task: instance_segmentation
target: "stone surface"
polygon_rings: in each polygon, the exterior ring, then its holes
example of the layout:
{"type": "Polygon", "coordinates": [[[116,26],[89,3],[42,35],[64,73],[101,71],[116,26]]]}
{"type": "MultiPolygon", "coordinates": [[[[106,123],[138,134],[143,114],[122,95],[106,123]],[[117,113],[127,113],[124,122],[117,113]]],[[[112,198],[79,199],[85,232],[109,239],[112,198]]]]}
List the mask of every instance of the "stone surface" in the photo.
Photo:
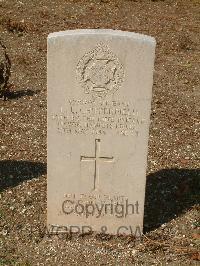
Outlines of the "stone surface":
{"type": "Polygon", "coordinates": [[[135,234],[142,232],[145,191],[148,136],[150,117],[155,46],[154,38],[134,33],[110,30],[76,30],[49,34],[48,40],[48,192],[47,221],[48,225],[59,225],[61,231],[75,231],[83,232],[87,230],[113,234],[135,234]]]}

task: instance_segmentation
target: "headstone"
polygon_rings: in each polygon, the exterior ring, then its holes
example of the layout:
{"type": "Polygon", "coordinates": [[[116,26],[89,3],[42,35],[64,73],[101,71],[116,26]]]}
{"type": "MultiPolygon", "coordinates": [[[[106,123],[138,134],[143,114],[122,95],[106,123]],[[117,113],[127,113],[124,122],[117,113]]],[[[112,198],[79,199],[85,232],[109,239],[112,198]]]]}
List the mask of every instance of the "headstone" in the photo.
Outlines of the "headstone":
{"type": "Polygon", "coordinates": [[[82,232],[86,230],[112,234],[132,234],[138,230],[142,233],[145,191],[148,137],[150,119],[155,43],[154,38],[139,34],[114,30],[70,30],[62,32],[53,33],[48,36],[48,193],[47,220],[48,226],[59,226],[63,231],[82,232]]]}

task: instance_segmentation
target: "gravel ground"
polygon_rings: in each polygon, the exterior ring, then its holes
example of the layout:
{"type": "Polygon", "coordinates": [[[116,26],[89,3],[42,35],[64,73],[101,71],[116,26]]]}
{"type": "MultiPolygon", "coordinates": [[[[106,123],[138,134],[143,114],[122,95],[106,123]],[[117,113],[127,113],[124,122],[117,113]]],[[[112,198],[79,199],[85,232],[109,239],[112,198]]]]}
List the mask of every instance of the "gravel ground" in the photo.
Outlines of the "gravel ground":
{"type": "Polygon", "coordinates": [[[8,101],[0,100],[0,261],[0,265],[164,265],[198,265],[200,258],[199,248],[200,240],[200,207],[199,203],[200,157],[200,104],[200,76],[200,0],[194,0],[131,0],[58,0],[54,1],[40,0],[0,0],[0,38],[6,46],[12,63],[10,85],[12,90],[8,101]],[[49,236],[45,230],[46,216],[46,37],[51,32],[78,28],[110,28],[138,32],[153,36],[157,41],[149,147],[145,211],[144,234],[140,240],[123,236],[118,237],[94,234],[90,235],[81,235],[49,236]]]}

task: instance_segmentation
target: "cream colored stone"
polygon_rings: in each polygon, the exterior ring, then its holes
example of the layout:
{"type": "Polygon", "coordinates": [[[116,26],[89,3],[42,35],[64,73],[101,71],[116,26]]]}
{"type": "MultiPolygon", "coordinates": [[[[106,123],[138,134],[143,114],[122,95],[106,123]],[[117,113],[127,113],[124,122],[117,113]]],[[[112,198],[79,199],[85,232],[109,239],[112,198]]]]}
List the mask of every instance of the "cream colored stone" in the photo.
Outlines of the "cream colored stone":
{"type": "Polygon", "coordinates": [[[121,233],[134,234],[136,229],[142,232],[145,191],[148,138],[150,116],[155,46],[154,38],[134,33],[111,30],[75,30],[50,34],[48,38],[48,206],[47,210],[48,216],[48,225],[66,226],[64,230],[80,231],[90,230],[115,234],[121,233]]]}

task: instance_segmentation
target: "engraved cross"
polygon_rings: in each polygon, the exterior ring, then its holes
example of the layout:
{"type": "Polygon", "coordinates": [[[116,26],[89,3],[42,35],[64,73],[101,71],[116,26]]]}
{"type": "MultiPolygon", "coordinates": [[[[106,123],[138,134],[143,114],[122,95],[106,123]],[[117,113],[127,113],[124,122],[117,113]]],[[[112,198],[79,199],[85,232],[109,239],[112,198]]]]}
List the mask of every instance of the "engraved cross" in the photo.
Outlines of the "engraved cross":
{"type": "Polygon", "coordinates": [[[102,162],[109,163],[107,162],[112,162],[114,161],[114,157],[104,157],[100,156],[100,139],[95,139],[95,155],[94,157],[82,156],[81,157],[81,162],[88,161],[93,161],[95,162],[94,179],[94,186],[93,190],[97,190],[99,186],[99,179],[100,163],[102,162]]]}

